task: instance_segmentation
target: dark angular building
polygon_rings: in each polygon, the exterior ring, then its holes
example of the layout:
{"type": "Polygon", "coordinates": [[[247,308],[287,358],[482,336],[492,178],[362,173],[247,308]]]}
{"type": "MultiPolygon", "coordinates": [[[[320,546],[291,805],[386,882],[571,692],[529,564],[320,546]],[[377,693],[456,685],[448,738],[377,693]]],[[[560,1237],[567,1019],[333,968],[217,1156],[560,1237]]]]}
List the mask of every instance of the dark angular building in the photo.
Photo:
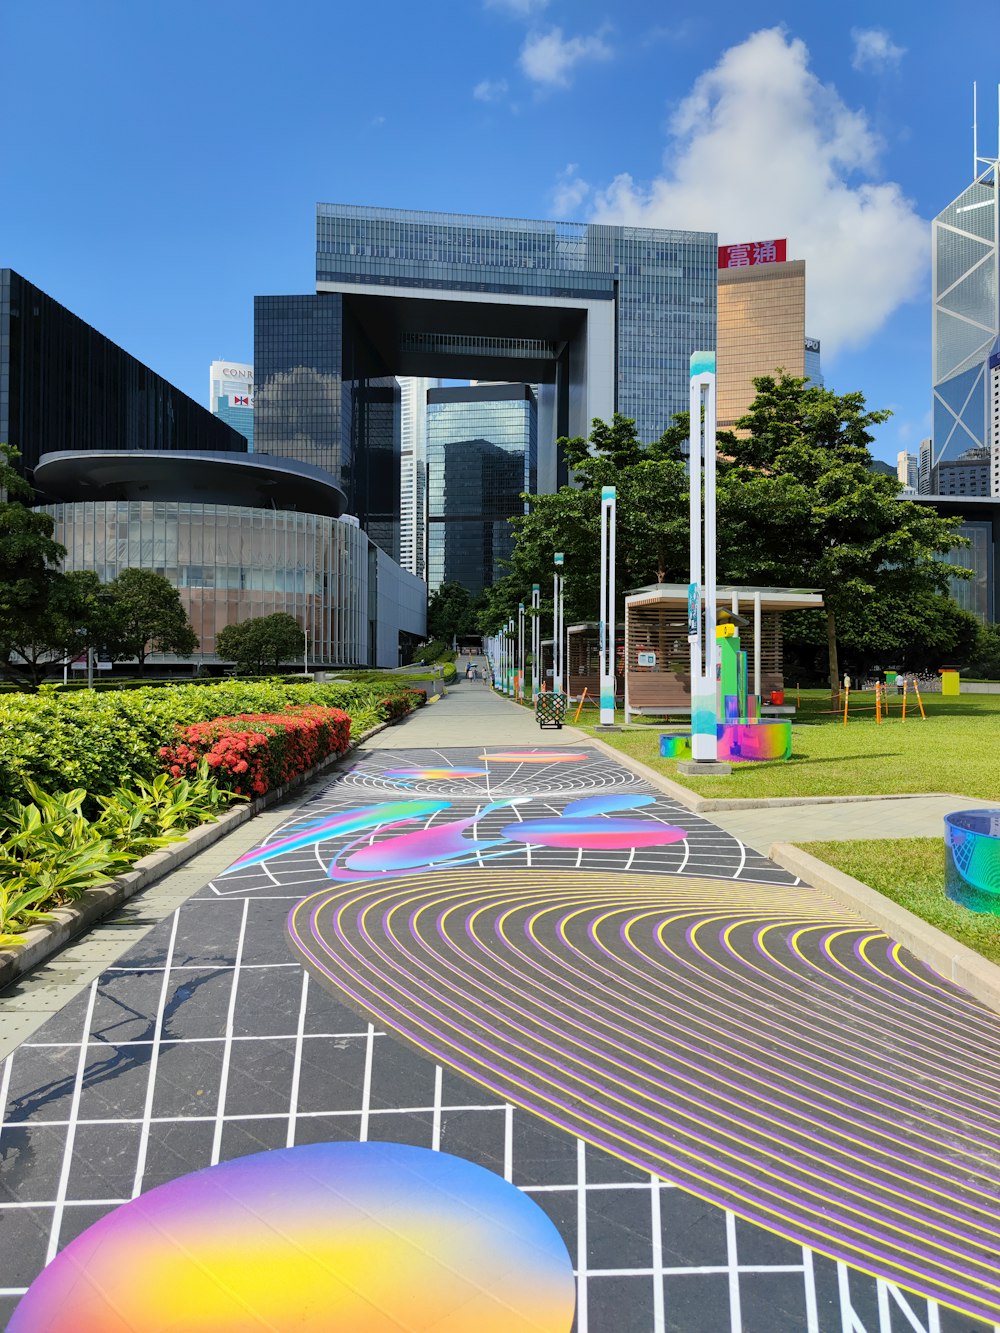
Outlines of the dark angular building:
{"type": "Polygon", "coordinates": [[[247,452],[246,438],[11,269],[0,269],[0,441],[20,450],[19,467],[29,476],[43,453],[70,451],[127,451],[146,450],[247,452]]]}
{"type": "Polygon", "coordinates": [[[432,592],[444,582],[459,582],[475,595],[505,574],[504,562],[513,554],[514,536],[509,519],[526,512],[522,494],[536,491],[537,407],[533,388],[522,383],[429,389],[427,397],[428,586],[432,592]]]}
{"type": "Polygon", "coordinates": [[[394,559],[398,559],[400,532],[400,390],[394,377],[385,373],[378,355],[338,295],[257,296],[254,307],[255,445],[257,452],[294,459],[325,469],[336,478],[348,497],[348,508],[375,542],[394,559]]]}

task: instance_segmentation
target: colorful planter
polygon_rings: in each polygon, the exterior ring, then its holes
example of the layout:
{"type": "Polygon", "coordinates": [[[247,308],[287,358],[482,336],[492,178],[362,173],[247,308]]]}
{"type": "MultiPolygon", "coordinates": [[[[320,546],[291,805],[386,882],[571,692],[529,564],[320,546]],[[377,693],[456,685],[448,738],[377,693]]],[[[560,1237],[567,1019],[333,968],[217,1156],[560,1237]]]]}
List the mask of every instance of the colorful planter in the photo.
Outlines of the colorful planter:
{"type": "Polygon", "coordinates": [[[948,898],[973,911],[1000,915],[1000,809],[981,809],[955,812],[945,817],[945,887],[948,898]]]}
{"type": "MultiPolygon", "coordinates": [[[[791,721],[786,719],[762,719],[748,723],[731,722],[718,725],[718,760],[725,762],[769,762],[789,759],[791,755],[791,721]]],[[[660,756],[666,758],[691,759],[691,734],[675,734],[660,735],[660,756]]]]}

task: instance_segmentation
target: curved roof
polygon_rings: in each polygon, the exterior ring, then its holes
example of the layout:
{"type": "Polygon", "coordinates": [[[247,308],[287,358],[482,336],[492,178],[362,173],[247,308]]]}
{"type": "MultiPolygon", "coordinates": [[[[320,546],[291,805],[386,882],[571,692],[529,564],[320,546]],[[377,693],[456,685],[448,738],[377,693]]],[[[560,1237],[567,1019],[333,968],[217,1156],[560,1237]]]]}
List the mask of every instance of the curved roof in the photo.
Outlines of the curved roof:
{"type": "Polygon", "coordinates": [[[338,517],[346,511],[347,497],[330,473],[308,464],[271,455],[192,451],[110,451],[93,450],[43,453],[34,470],[34,486],[53,502],[136,500],[199,503],[298,511],[338,517]]]}

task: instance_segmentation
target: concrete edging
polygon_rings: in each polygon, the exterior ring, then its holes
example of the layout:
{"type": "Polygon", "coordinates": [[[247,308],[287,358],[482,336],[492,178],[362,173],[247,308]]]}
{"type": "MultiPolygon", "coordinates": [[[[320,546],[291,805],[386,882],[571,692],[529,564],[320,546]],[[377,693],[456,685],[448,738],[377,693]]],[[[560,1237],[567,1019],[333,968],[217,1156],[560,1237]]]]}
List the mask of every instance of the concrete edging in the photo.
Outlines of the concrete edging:
{"type": "Polygon", "coordinates": [[[769,847],[769,857],[812,887],[857,911],[907,948],[919,959],[943,976],[966,990],[986,1006],[1000,1013],[1000,967],[898,904],[893,902],[871,887],[790,843],[778,842],[769,847]]]}
{"type": "Polygon", "coordinates": [[[201,824],[188,832],[184,838],[136,861],[132,869],[103,884],[90,889],[70,905],[53,909],[54,920],[37,924],[22,934],[23,943],[0,950],[0,990],[49,959],[75,937],[139,892],[155,883],[268,808],[279,803],[291,793],[345,760],[364,742],[391,724],[386,722],[371,728],[352,741],[344,753],[330,755],[290,782],[249,802],[231,807],[214,822],[201,824]]]}
{"type": "Polygon", "coordinates": [[[599,738],[586,733],[581,733],[589,743],[594,744],[610,757],[644,778],[694,813],[707,813],[713,811],[735,811],[835,804],[843,804],[935,798],[962,800],[966,798],[947,792],[896,793],[853,796],[822,796],[755,798],[716,798],[702,797],[690,789],[656,772],[643,762],[628,755],[599,738]]]}

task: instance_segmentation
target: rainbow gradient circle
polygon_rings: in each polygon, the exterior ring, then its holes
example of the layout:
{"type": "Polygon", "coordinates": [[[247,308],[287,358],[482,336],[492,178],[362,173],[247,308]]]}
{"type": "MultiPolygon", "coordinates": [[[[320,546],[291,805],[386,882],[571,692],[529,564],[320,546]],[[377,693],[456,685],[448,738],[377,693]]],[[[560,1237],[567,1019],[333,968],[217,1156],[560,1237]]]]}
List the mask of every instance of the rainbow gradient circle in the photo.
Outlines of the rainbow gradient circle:
{"type": "Polygon", "coordinates": [[[337,1142],[276,1150],[234,1160],[175,1179],[117,1208],[74,1239],[36,1279],[16,1309],[7,1333],[235,1333],[250,1329],[294,1329],[301,1333],[419,1333],[448,1328],[488,1333],[569,1333],[575,1308],[574,1272],[565,1245],[549,1218],[525,1194],[490,1171],[449,1154],[399,1144],[337,1142]]]}
{"type": "Polygon", "coordinates": [[[441,768],[407,768],[387,770],[382,774],[383,778],[398,780],[473,779],[489,777],[488,770],[480,768],[439,767],[441,768]]]}

